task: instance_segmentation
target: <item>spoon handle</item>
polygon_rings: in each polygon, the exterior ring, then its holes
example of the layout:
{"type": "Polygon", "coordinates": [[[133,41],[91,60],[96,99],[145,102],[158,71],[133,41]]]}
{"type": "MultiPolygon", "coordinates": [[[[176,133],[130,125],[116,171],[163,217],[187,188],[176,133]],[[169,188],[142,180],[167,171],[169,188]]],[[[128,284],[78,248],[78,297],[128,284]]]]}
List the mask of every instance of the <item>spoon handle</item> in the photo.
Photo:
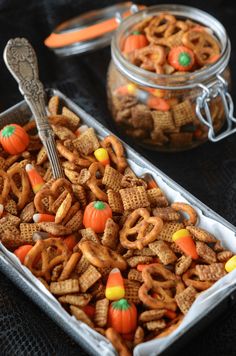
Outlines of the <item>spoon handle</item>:
{"type": "Polygon", "coordinates": [[[58,156],[53,132],[48,121],[45,102],[45,94],[43,86],[38,77],[38,67],[37,58],[34,50],[26,38],[16,38],[14,39],[10,39],[7,44],[4,51],[4,60],[8,69],[18,83],[20,92],[21,92],[30,108],[36,122],[39,136],[46,150],[51,166],[54,179],[55,178],[63,177],[64,175],[58,156]]]}

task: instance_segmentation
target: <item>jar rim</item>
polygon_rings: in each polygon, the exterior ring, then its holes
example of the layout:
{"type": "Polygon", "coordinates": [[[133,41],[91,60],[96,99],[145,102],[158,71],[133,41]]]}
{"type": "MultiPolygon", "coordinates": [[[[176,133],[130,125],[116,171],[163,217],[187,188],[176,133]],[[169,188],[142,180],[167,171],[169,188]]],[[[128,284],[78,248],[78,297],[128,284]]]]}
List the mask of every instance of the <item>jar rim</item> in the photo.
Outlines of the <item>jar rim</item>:
{"type": "Polygon", "coordinates": [[[228,64],[231,50],[231,45],[226,31],[224,27],[216,18],[204,11],[190,6],[170,4],[162,4],[149,7],[132,15],[124,20],[120,25],[113,38],[111,46],[112,58],[118,70],[132,81],[144,86],[148,86],[153,88],[166,89],[186,89],[195,87],[216,75],[222,73],[228,64]],[[120,41],[123,36],[128,33],[131,27],[140,21],[148,17],[156,15],[163,12],[167,12],[179,17],[192,20],[212,29],[217,38],[220,42],[221,46],[221,54],[219,59],[213,64],[205,68],[189,73],[183,73],[175,75],[154,73],[143,69],[133,64],[126,59],[120,50],[120,41]]]}

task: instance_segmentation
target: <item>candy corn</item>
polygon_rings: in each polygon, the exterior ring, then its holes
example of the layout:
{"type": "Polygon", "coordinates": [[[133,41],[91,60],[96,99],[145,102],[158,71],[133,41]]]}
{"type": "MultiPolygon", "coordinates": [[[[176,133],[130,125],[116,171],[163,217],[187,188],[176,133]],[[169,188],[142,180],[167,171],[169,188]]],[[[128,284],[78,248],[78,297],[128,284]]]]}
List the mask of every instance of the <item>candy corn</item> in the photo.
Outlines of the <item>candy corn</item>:
{"type": "Polygon", "coordinates": [[[105,166],[110,164],[110,161],[109,156],[107,150],[103,148],[98,148],[100,149],[95,150],[94,154],[95,158],[105,166]]]}
{"type": "Polygon", "coordinates": [[[232,257],[226,262],[225,267],[225,269],[228,273],[232,271],[236,268],[236,255],[232,257]]]}
{"type": "Polygon", "coordinates": [[[4,208],[3,204],[0,204],[0,219],[2,215],[3,214],[4,208]]]}
{"type": "Polygon", "coordinates": [[[55,216],[48,214],[37,213],[33,215],[33,220],[35,223],[44,222],[54,222],[55,220],[55,216]]]}
{"type": "Polygon", "coordinates": [[[142,178],[146,181],[148,185],[148,189],[157,188],[158,186],[151,174],[147,173],[142,176],[140,177],[142,178]]]}
{"type": "Polygon", "coordinates": [[[105,293],[106,298],[110,300],[118,300],[124,297],[125,294],[124,283],[122,276],[119,269],[117,268],[113,268],[109,275],[106,286],[105,293]]]}
{"type": "Polygon", "coordinates": [[[197,259],[198,257],[195,244],[192,237],[187,229],[181,229],[177,231],[172,235],[172,240],[176,243],[177,247],[178,245],[182,251],[187,255],[192,257],[192,259],[197,259]]]}
{"type": "Polygon", "coordinates": [[[87,131],[88,127],[87,125],[82,125],[75,131],[75,135],[78,137],[79,136],[86,131],[87,131]]]}
{"type": "Polygon", "coordinates": [[[171,108],[170,107],[169,103],[165,100],[163,98],[157,97],[146,91],[138,88],[133,84],[131,82],[130,84],[120,87],[116,89],[115,94],[122,95],[131,95],[136,96],[137,100],[153,109],[159,110],[162,111],[167,111],[171,108]]]}
{"type": "Polygon", "coordinates": [[[28,176],[33,190],[35,194],[40,190],[45,183],[43,179],[32,164],[27,164],[25,168],[26,171],[28,176]]]}

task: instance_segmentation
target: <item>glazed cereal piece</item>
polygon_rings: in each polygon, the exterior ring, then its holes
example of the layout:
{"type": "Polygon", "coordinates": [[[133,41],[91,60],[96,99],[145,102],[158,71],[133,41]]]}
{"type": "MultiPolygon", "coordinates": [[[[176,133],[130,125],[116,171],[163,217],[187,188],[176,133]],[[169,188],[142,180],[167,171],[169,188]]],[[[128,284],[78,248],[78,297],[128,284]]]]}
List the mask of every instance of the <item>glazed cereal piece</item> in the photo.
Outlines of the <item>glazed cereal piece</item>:
{"type": "Polygon", "coordinates": [[[82,294],[70,294],[64,295],[58,298],[59,301],[64,304],[68,304],[80,307],[81,308],[87,305],[90,301],[92,297],[91,294],[87,294],[86,293],[82,294]]]}
{"type": "Polygon", "coordinates": [[[101,327],[105,327],[107,324],[108,318],[109,300],[105,298],[104,299],[97,301],[95,307],[95,311],[94,322],[97,326],[101,327]]]}
{"type": "Polygon", "coordinates": [[[201,228],[194,226],[186,226],[186,228],[195,239],[206,243],[212,243],[217,241],[214,235],[213,235],[207,231],[201,228]]]}
{"type": "Polygon", "coordinates": [[[20,226],[20,232],[22,240],[27,241],[29,242],[27,243],[31,243],[33,242],[32,237],[34,232],[36,232],[40,230],[40,228],[39,224],[35,223],[21,223],[20,226]]]}
{"type": "Polygon", "coordinates": [[[174,118],[175,125],[178,127],[180,127],[193,122],[196,118],[196,116],[192,106],[189,100],[186,100],[174,106],[172,109],[173,114],[174,118]]]}
{"type": "Polygon", "coordinates": [[[205,262],[209,264],[214,263],[217,261],[216,254],[208,245],[203,242],[199,241],[196,241],[196,249],[197,253],[203,260],[205,262]]]}
{"type": "Polygon", "coordinates": [[[74,113],[66,107],[63,107],[62,110],[62,115],[67,117],[68,119],[68,123],[67,123],[69,127],[72,131],[75,131],[78,127],[80,123],[80,118],[74,113]]]}
{"type": "Polygon", "coordinates": [[[135,332],[134,337],[133,343],[134,345],[135,346],[143,342],[144,340],[144,331],[142,327],[140,326],[138,326],[135,332]]]}
{"type": "Polygon", "coordinates": [[[6,203],[4,205],[4,210],[7,212],[11,213],[13,215],[17,215],[18,213],[17,206],[16,202],[12,199],[7,199],[6,203]]]}
{"type": "Polygon", "coordinates": [[[153,110],[151,113],[152,115],[154,130],[158,130],[171,131],[175,129],[175,125],[173,120],[172,113],[171,111],[161,111],[153,110]]]}
{"type": "Polygon", "coordinates": [[[102,245],[109,247],[114,250],[115,250],[116,247],[118,242],[119,226],[110,218],[108,219],[107,219],[103,236],[101,240],[102,245]]]}
{"type": "Polygon", "coordinates": [[[86,208],[85,207],[87,204],[86,192],[84,188],[82,186],[78,185],[76,185],[72,184],[72,187],[75,198],[78,200],[82,208],[86,208]]]}
{"type": "Polygon", "coordinates": [[[151,309],[153,310],[148,310],[141,313],[139,317],[139,321],[142,322],[147,322],[161,319],[165,314],[166,310],[164,309],[151,309]]]}
{"type": "Polygon", "coordinates": [[[85,292],[92,286],[101,278],[101,274],[98,271],[94,266],[90,265],[87,269],[79,278],[79,280],[80,288],[83,293],[85,292]]]}
{"type": "Polygon", "coordinates": [[[189,286],[181,293],[175,296],[175,299],[179,308],[183,314],[186,314],[189,310],[196,298],[197,294],[197,292],[194,287],[190,286],[189,286]]]}
{"type": "Polygon", "coordinates": [[[105,286],[101,283],[103,282],[99,281],[98,282],[94,284],[94,286],[90,289],[93,299],[97,301],[98,300],[104,299],[105,297],[105,286]]]}
{"type": "Polygon", "coordinates": [[[79,176],[78,181],[79,182],[75,183],[83,186],[85,186],[87,182],[91,177],[91,174],[87,168],[85,168],[81,170],[79,176]]]}
{"type": "Polygon", "coordinates": [[[71,130],[64,126],[55,125],[51,125],[52,128],[55,135],[56,136],[60,139],[59,140],[63,141],[68,139],[72,140],[76,138],[76,136],[71,130]]]}
{"type": "Polygon", "coordinates": [[[38,166],[39,164],[39,166],[46,162],[48,160],[47,151],[46,153],[46,149],[43,145],[42,147],[38,153],[37,155],[37,159],[36,162],[38,166]]]}
{"type": "Polygon", "coordinates": [[[36,210],[33,202],[31,202],[27,204],[21,212],[20,217],[21,221],[25,223],[28,223],[33,220],[33,215],[35,214],[36,210]]]}
{"type": "Polygon", "coordinates": [[[82,237],[80,241],[80,242],[88,240],[93,241],[96,243],[100,243],[100,240],[97,235],[92,228],[85,228],[87,229],[83,229],[79,230],[82,237]]]}
{"type": "Polygon", "coordinates": [[[70,208],[67,213],[65,217],[62,222],[62,225],[66,225],[73,217],[79,210],[80,208],[80,204],[79,202],[75,202],[70,208]]]}
{"type": "Polygon", "coordinates": [[[70,220],[66,223],[65,228],[66,228],[73,232],[77,232],[82,226],[83,216],[83,212],[80,210],[78,210],[70,220]]]}
{"type": "Polygon", "coordinates": [[[105,185],[107,189],[111,189],[114,191],[119,192],[119,191],[121,188],[121,183],[123,176],[122,174],[110,166],[108,165],[106,165],[103,178],[101,183],[105,185]]]}
{"type": "Polygon", "coordinates": [[[161,320],[154,320],[144,323],[145,328],[150,331],[158,330],[163,329],[166,327],[166,323],[164,319],[159,319],[161,320]]]}
{"type": "Polygon", "coordinates": [[[181,217],[181,214],[176,211],[170,207],[161,207],[153,209],[153,215],[156,216],[160,217],[163,221],[179,221],[181,217]]]}
{"type": "Polygon", "coordinates": [[[166,241],[171,243],[172,241],[172,235],[177,231],[184,228],[184,226],[182,223],[174,222],[166,222],[163,227],[161,231],[158,236],[158,240],[161,240],[166,241]]]}
{"type": "Polygon", "coordinates": [[[105,334],[107,338],[112,344],[119,355],[120,356],[133,356],[126,345],[125,340],[112,328],[108,328],[105,334]]]}
{"type": "Polygon", "coordinates": [[[152,262],[153,260],[153,258],[148,256],[134,256],[127,259],[127,261],[128,265],[133,268],[137,266],[139,264],[148,264],[152,262]]]}
{"type": "Polygon", "coordinates": [[[131,281],[136,281],[142,283],[143,281],[142,277],[142,273],[138,271],[136,270],[138,269],[132,268],[129,271],[128,275],[128,279],[131,281]]]}
{"type": "Polygon", "coordinates": [[[94,325],[90,318],[87,315],[83,310],[73,305],[70,305],[70,310],[73,316],[75,316],[76,319],[86,324],[92,328],[94,327],[94,325]]]}
{"type": "Polygon", "coordinates": [[[78,151],[81,155],[88,155],[92,153],[97,149],[101,146],[100,145],[97,137],[93,128],[89,128],[84,132],[81,135],[72,141],[74,146],[78,151]]]}
{"type": "Polygon", "coordinates": [[[145,192],[147,192],[147,196],[151,207],[164,207],[168,206],[168,202],[166,198],[163,194],[163,192],[159,189],[161,188],[151,188],[153,189],[149,189],[145,192]]]}
{"type": "Polygon", "coordinates": [[[12,228],[0,233],[0,240],[5,247],[10,250],[14,250],[19,247],[26,244],[29,244],[29,242],[22,239],[22,238],[19,231],[16,227],[12,225],[12,228]],[[14,235],[14,240],[13,238],[14,235]]]}
{"type": "Polygon", "coordinates": [[[86,259],[84,255],[83,254],[79,261],[76,267],[76,272],[80,275],[82,275],[88,268],[90,266],[90,262],[86,259]]]}
{"type": "Polygon", "coordinates": [[[122,178],[121,183],[121,187],[124,188],[130,188],[138,186],[143,186],[146,190],[147,188],[147,183],[144,179],[138,178],[132,176],[126,175],[125,174],[122,178]]]}
{"type": "Polygon", "coordinates": [[[16,227],[18,227],[21,221],[22,220],[18,217],[9,213],[4,213],[4,217],[6,220],[7,221],[16,227]]]}
{"type": "Polygon", "coordinates": [[[169,248],[168,244],[163,241],[156,241],[149,244],[150,249],[151,249],[155,252],[157,256],[164,265],[166,265],[174,263],[177,259],[177,258],[173,251],[169,248]]]}
{"type": "Polygon", "coordinates": [[[226,250],[224,251],[220,251],[222,252],[217,253],[217,260],[220,262],[227,262],[233,255],[234,254],[230,251],[226,250]]]}
{"type": "MultiPolygon", "coordinates": [[[[138,256],[144,256],[155,257],[156,255],[156,253],[149,247],[145,247],[141,250],[127,250],[133,253],[133,255],[138,256]]],[[[130,255],[129,257],[131,257],[130,255]]]]}
{"type": "Polygon", "coordinates": [[[108,199],[108,203],[114,213],[123,213],[124,209],[120,193],[118,192],[116,192],[110,189],[108,189],[107,192],[108,199]]]}
{"type": "Polygon", "coordinates": [[[192,262],[192,258],[189,256],[184,256],[184,255],[180,257],[176,263],[175,267],[175,271],[176,275],[181,275],[185,272],[187,271],[190,266],[192,262]]]}
{"type": "Polygon", "coordinates": [[[62,226],[64,225],[57,224],[53,222],[42,222],[37,224],[38,226],[38,230],[34,230],[36,231],[41,230],[47,232],[52,235],[57,236],[63,236],[67,235],[72,234],[72,229],[68,227],[62,226]]]}
{"type": "Polygon", "coordinates": [[[59,108],[60,100],[58,96],[52,96],[49,101],[48,104],[48,109],[51,115],[57,115],[59,110],[59,108]]]}
{"type": "Polygon", "coordinates": [[[124,210],[129,210],[127,211],[134,210],[140,208],[144,208],[149,206],[150,204],[148,200],[147,193],[144,187],[140,186],[137,187],[121,189],[119,192],[121,196],[122,201],[124,208],[124,210]]]}
{"type": "Polygon", "coordinates": [[[139,282],[126,279],[124,279],[125,293],[125,299],[126,299],[130,302],[132,302],[136,304],[140,304],[141,302],[141,301],[138,294],[139,292],[140,284],[139,282]]]}
{"type": "Polygon", "coordinates": [[[196,272],[199,277],[200,281],[216,281],[221,278],[227,274],[224,267],[224,263],[213,263],[210,265],[196,265],[196,272]]]}
{"type": "Polygon", "coordinates": [[[72,293],[75,293],[80,291],[79,282],[77,279],[68,279],[64,281],[55,282],[51,282],[50,285],[50,292],[55,295],[64,295],[72,293]]]}

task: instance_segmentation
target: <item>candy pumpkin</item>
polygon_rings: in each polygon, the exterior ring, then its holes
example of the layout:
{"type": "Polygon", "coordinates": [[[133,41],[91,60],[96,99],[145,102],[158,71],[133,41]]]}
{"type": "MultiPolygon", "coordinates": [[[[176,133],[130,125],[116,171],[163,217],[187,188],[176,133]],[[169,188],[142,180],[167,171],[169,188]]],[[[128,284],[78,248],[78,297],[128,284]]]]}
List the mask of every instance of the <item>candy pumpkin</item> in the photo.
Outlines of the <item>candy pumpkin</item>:
{"type": "Polygon", "coordinates": [[[125,41],[123,51],[123,53],[129,53],[135,50],[135,49],[139,49],[144,47],[148,45],[149,43],[145,35],[140,33],[139,31],[135,31],[125,39],[125,41]]]}
{"type": "Polygon", "coordinates": [[[111,304],[109,308],[109,325],[119,333],[123,334],[127,334],[131,333],[136,329],[137,325],[137,311],[136,307],[134,303],[130,303],[125,299],[121,299],[119,300],[111,303],[111,304]]]}
{"type": "Polygon", "coordinates": [[[195,58],[194,54],[192,50],[184,46],[176,46],[178,47],[173,47],[170,51],[168,56],[168,60],[171,66],[175,68],[176,70],[181,71],[188,71],[192,69],[195,63],[195,58]]]}
{"type": "Polygon", "coordinates": [[[105,226],[107,219],[112,217],[112,211],[110,207],[107,203],[100,201],[94,201],[96,202],[91,202],[85,209],[83,219],[83,225],[87,228],[92,228],[96,233],[100,233],[104,232],[105,226]]]}
{"type": "Polygon", "coordinates": [[[20,126],[16,124],[11,124],[6,126],[1,130],[0,135],[0,141],[5,151],[10,154],[14,155],[19,154],[26,150],[27,147],[29,143],[29,137],[25,130],[20,126]]]}

